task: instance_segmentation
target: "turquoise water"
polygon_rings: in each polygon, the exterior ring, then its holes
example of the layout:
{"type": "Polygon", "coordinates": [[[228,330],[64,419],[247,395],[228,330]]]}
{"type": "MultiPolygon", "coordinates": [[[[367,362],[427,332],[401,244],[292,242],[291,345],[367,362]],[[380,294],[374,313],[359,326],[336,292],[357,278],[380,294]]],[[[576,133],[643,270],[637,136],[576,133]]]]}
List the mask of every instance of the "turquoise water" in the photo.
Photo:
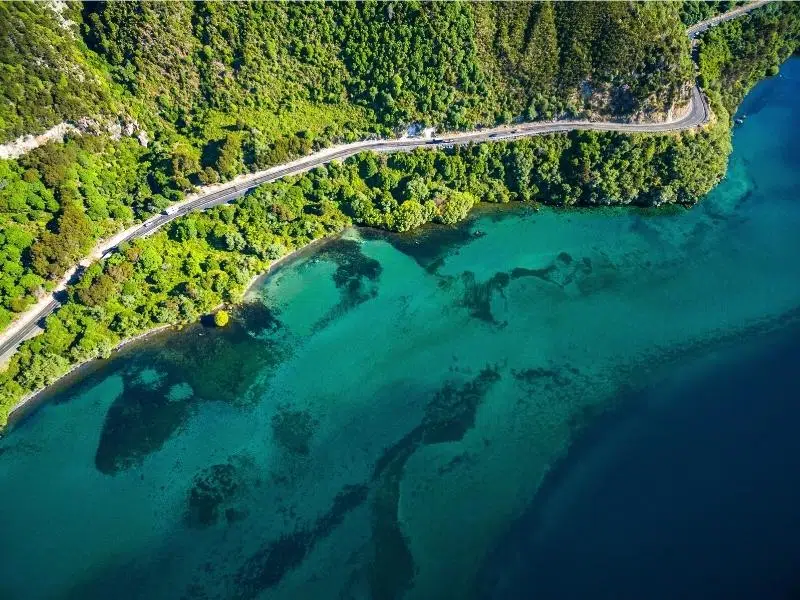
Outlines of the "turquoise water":
{"type": "MultiPolygon", "coordinates": [[[[550,549],[575,539],[575,532],[560,525],[586,518],[591,504],[573,481],[612,452],[579,440],[610,437],[618,419],[600,415],[615,407],[625,413],[636,398],[668,405],[688,395],[675,381],[736,365],[737,373],[759,363],[741,357],[775,345],[776,336],[793,336],[800,305],[799,175],[800,61],[788,62],[780,77],[761,84],[742,108],[749,118],[737,130],[728,178],[695,209],[554,211],[513,208],[485,212],[461,227],[396,237],[355,230],[269,276],[225,331],[198,326],[156,337],[76,376],[0,442],[0,598],[436,598],[503,597],[558,596],[559,582],[544,575],[524,582],[502,557],[506,546],[534,556],[528,566],[556,570],[545,559],[550,549]],[[509,530],[528,528],[535,521],[536,547],[509,538],[509,530]],[[652,399],[647,391],[661,388],[677,391],[652,399]]],[[[614,529],[597,527],[597,550],[614,529]]],[[[582,563],[571,563],[570,577],[580,579],[582,563]]]]}

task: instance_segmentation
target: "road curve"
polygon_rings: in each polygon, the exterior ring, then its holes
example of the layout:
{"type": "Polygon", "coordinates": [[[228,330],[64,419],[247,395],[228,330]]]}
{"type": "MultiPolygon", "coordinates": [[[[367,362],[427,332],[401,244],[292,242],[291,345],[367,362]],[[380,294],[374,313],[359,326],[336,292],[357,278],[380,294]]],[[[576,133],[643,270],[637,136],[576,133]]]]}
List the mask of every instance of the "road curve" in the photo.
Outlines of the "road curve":
{"type": "MultiPolygon", "coordinates": [[[[596,122],[584,120],[567,120],[523,123],[517,125],[488,128],[470,132],[448,134],[430,139],[408,138],[359,142],[337,149],[327,149],[293,162],[286,166],[272,168],[243,182],[232,184],[184,203],[172,215],[161,214],[151,218],[116,239],[114,246],[105,249],[102,258],[114,251],[120,243],[149,235],[171,221],[190,212],[208,209],[234,200],[257,186],[306,171],[334,160],[342,160],[363,151],[388,152],[409,151],[419,147],[432,148],[511,139],[576,130],[611,131],[625,133],[660,133],[680,131],[701,126],[709,121],[711,113],[705,97],[697,85],[692,88],[688,112],[680,118],[659,123],[596,122]]],[[[35,334],[45,319],[61,305],[54,292],[44,306],[40,301],[31,313],[22,315],[9,329],[13,329],[0,343],[0,357],[8,357],[21,342],[35,334]]],[[[741,16],[771,0],[758,0],[687,28],[687,34],[692,40],[700,33],[720,23],[741,16]]],[[[79,269],[70,276],[70,283],[80,276],[83,269],[79,269]]]]}

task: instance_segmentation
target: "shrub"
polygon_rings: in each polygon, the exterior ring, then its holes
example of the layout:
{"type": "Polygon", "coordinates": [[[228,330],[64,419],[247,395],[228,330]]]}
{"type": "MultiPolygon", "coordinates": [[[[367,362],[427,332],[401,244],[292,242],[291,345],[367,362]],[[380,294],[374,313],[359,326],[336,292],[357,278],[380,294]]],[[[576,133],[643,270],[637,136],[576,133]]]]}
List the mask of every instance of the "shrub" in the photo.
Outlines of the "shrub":
{"type": "Polygon", "coordinates": [[[214,316],[214,322],[217,327],[222,327],[226,326],[229,322],[230,318],[228,312],[224,310],[219,310],[214,316]]]}

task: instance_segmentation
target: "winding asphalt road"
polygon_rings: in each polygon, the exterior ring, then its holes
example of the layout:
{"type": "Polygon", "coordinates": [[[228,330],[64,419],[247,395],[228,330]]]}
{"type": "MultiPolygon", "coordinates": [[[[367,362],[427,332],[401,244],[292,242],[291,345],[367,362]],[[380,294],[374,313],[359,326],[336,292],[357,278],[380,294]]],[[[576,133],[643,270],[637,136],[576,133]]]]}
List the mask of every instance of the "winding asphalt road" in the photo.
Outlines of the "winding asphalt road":
{"type": "MultiPolygon", "coordinates": [[[[273,168],[239,183],[232,184],[184,203],[172,214],[162,214],[151,218],[116,240],[116,244],[103,252],[102,257],[108,256],[121,243],[149,235],[171,221],[192,211],[205,210],[234,200],[257,186],[306,171],[334,160],[342,160],[363,151],[388,152],[409,151],[419,147],[434,148],[490,141],[506,140],[576,130],[613,131],[625,133],[658,133],[679,131],[701,126],[709,121],[711,114],[705,97],[696,84],[692,89],[688,113],[678,119],[659,123],[594,122],[582,120],[569,120],[523,123],[516,125],[482,129],[471,132],[448,134],[430,139],[420,138],[405,138],[359,142],[336,149],[323,150],[282,167],[273,168]]],[[[21,342],[37,333],[45,318],[59,307],[65,291],[53,293],[47,304],[23,316],[11,326],[15,331],[0,344],[0,357],[9,356],[21,342]]],[[[692,39],[709,28],[742,15],[770,1],[758,0],[687,28],[687,35],[692,39]]],[[[84,269],[79,267],[70,278],[70,283],[77,281],[84,269]]]]}

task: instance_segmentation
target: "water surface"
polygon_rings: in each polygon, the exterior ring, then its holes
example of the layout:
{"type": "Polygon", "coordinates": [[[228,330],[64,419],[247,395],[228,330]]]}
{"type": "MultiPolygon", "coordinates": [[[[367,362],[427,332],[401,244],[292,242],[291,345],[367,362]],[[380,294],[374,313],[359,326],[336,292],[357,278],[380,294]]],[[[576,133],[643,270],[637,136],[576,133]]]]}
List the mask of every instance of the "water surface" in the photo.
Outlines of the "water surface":
{"type": "Polygon", "coordinates": [[[488,211],[456,229],[433,229],[405,238],[353,231],[271,275],[225,331],[196,327],[139,344],[73,381],[0,442],[0,598],[468,598],[587,597],[579,581],[608,586],[606,597],[654,596],[659,564],[693,546],[669,571],[681,598],[732,597],[706,585],[710,576],[750,566],[749,587],[766,597],[788,588],[787,569],[798,564],[791,550],[798,482],[796,458],[799,448],[786,429],[798,416],[795,374],[777,365],[777,357],[794,357],[800,289],[796,257],[800,256],[800,140],[800,61],[790,61],[778,78],[760,86],[743,106],[749,117],[738,130],[728,178],[694,210],[488,211]],[[645,574],[625,585],[621,573],[645,574]],[[768,570],[763,557],[781,554],[768,570]],[[708,569],[687,569],[706,559],[708,569]]]}

